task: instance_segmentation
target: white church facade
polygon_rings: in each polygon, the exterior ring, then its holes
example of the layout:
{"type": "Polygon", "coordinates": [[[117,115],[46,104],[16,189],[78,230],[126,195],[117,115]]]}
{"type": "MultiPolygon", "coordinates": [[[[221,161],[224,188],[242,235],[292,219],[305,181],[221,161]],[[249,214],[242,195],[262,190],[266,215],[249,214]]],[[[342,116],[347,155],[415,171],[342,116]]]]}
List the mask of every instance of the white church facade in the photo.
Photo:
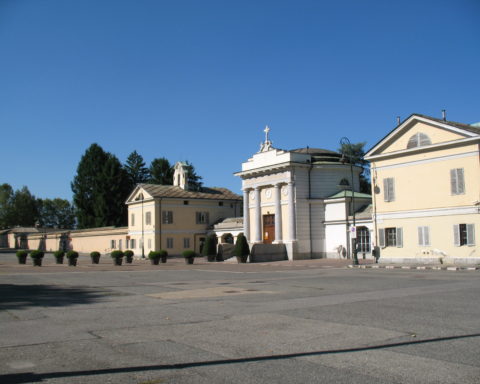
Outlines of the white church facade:
{"type": "MultiPolygon", "coordinates": [[[[264,130],[266,135],[259,151],[242,164],[242,170],[234,174],[242,179],[243,201],[244,233],[253,249],[258,244],[283,244],[289,260],[332,257],[348,257],[351,253],[352,237],[350,233],[354,211],[360,217],[363,211],[368,211],[371,200],[370,195],[360,194],[359,176],[362,171],[360,167],[342,162],[342,154],[333,151],[316,148],[303,148],[291,150],[276,149],[269,139],[269,127],[264,130]],[[353,194],[350,186],[353,174],[353,194]]],[[[362,215],[368,217],[363,219],[363,251],[370,257],[372,247],[370,233],[373,229],[371,223],[371,216],[362,215]]]]}

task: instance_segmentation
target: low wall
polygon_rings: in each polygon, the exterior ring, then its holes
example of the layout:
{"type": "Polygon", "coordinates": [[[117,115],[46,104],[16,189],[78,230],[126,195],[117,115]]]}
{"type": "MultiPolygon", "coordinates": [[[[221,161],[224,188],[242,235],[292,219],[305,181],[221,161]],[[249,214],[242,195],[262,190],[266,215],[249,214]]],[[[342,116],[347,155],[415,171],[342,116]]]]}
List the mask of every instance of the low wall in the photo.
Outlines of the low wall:
{"type": "Polygon", "coordinates": [[[254,263],[257,262],[266,262],[277,261],[288,260],[287,251],[285,244],[254,244],[251,249],[250,262],[254,263]]]}

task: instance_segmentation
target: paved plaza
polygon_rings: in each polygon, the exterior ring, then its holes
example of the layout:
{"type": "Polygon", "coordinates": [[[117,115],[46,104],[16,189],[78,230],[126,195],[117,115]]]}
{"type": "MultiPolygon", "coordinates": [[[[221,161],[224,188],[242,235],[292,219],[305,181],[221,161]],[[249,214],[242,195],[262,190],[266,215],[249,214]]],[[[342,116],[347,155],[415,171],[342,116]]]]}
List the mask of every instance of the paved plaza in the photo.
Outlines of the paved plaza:
{"type": "Polygon", "coordinates": [[[57,266],[47,258],[43,267],[17,266],[13,254],[0,254],[0,383],[309,383],[480,383],[480,271],[413,270],[399,269],[352,269],[345,260],[317,260],[239,265],[232,263],[209,263],[199,260],[192,266],[185,265],[182,260],[170,260],[166,265],[152,266],[145,261],[135,261],[131,266],[113,267],[108,257],[95,267],[84,256],[77,267],[57,266]]]}

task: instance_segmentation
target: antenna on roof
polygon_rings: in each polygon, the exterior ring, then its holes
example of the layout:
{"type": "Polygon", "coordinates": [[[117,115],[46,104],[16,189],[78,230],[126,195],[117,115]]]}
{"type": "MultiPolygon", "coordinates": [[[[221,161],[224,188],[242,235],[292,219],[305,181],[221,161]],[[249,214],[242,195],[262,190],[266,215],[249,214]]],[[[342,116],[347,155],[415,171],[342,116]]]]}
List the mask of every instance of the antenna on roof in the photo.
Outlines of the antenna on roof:
{"type": "Polygon", "coordinates": [[[446,121],[446,110],[444,109],[442,109],[442,117],[443,121],[446,121]]]}
{"type": "Polygon", "coordinates": [[[401,120],[400,116],[398,116],[396,117],[397,121],[397,126],[400,125],[401,120]]]}

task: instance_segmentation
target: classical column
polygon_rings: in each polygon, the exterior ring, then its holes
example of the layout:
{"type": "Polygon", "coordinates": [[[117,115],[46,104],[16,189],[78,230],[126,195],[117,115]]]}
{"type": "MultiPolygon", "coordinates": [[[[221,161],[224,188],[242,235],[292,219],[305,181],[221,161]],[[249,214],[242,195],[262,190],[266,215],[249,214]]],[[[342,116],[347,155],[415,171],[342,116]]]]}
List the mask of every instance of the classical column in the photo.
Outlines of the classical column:
{"type": "Polygon", "coordinates": [[[248,242],[249,240],[250,242],[250,225],[249,194],[249,190],[245,189],[244,189],[243,194],[243,210],[244,230],[244,234],[248,242]]]}
{"type": "Polygon", "coordinates": [[[256,221],[255,230],[255,242],[260,243],[262,242],[262,227],[261,206],[261,202],[260,187],[255,187],[255,223],[256,221]]]}
{"type": "Polygon", "coordinates": [[[289,239],[292,241],[296,240],[296,222],[295,218],[296,212],[295,206],[294,191],[294,185],[293,181],[289,181],[291,182],[288,182],[288,200],[289,222],[289,239]]]}
{"type": "Polygon", "coordinates": [[[275,204],[275,242],[279,243],[282,242],[282,223],[281,200],[281,185],[279,184],[275,184],[274,186],[274,190],[275,196],[274,194],[275,204]]]}

